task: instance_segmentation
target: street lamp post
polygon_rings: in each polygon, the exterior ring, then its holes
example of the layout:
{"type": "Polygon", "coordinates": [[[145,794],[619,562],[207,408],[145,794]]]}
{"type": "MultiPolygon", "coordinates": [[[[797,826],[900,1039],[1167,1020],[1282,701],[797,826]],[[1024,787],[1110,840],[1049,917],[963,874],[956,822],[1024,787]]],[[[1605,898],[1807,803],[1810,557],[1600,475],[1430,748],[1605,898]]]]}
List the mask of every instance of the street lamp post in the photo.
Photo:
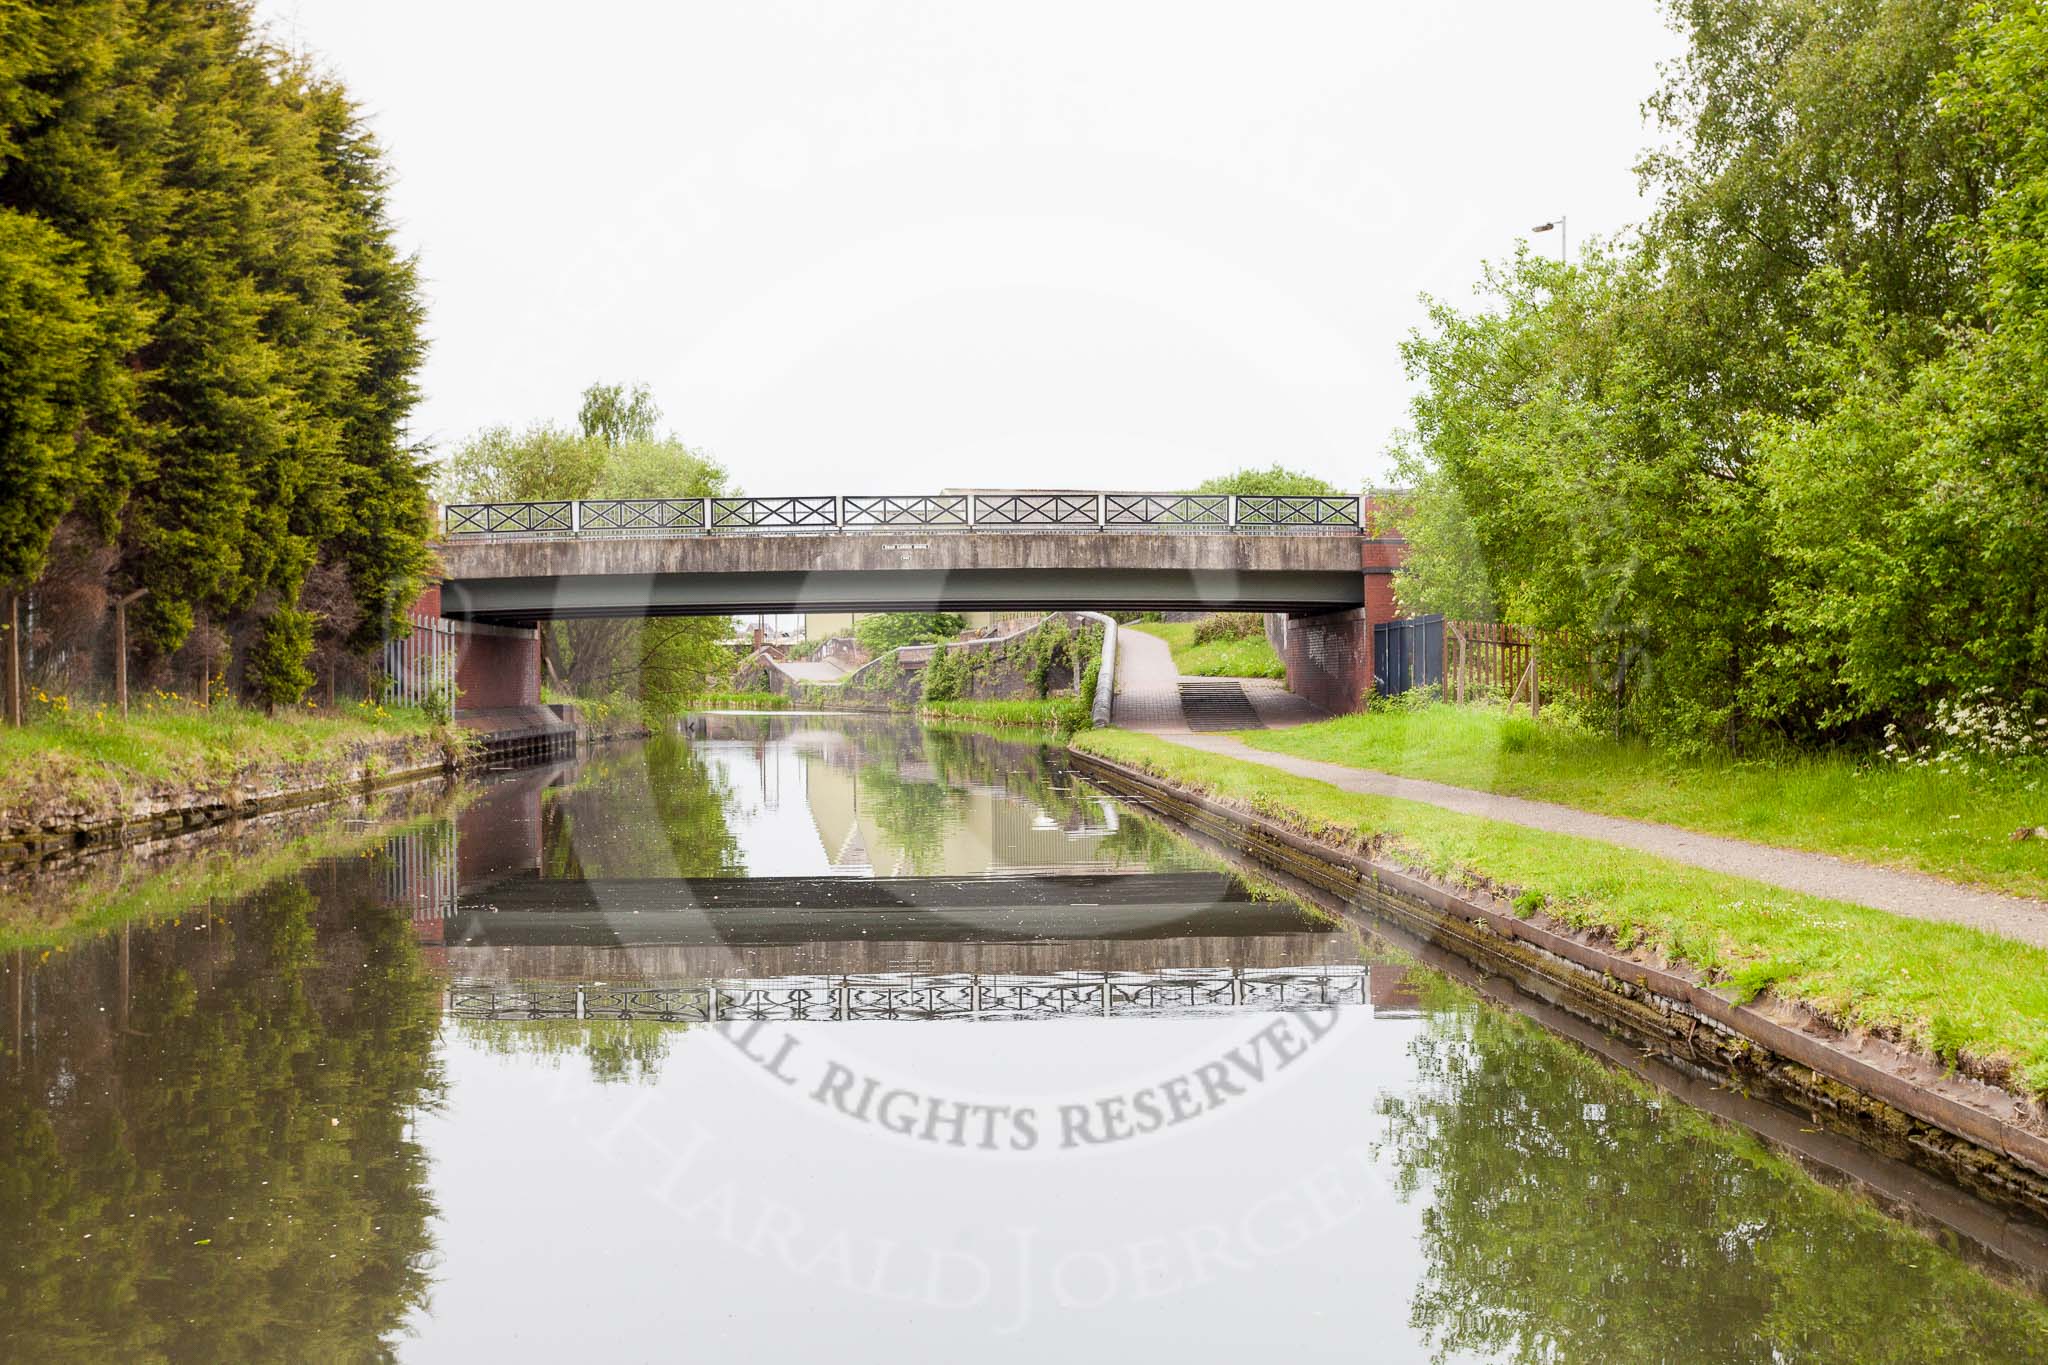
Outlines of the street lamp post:
{"type": "Polygon", "coordinates": [[[1560,251],[1560,264],[1565,263],[1567,254],[1566,221],[1565,215],[1560,214],[1550,221],[1534,226],[1532,232],[1543,233],[1556,229],[1559,233],[1560,251]]]}

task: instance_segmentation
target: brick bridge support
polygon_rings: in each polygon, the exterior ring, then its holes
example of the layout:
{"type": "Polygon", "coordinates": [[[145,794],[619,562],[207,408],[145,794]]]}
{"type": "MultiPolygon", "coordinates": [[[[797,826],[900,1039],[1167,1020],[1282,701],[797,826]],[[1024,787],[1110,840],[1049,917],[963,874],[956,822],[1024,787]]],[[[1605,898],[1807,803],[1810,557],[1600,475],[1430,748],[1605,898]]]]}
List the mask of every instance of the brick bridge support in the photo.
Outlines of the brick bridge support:
{"type": "Polygon", "coordinates": [[[1374,686],[1373,626],[1402,615],[1393,591],[1393,573],[1406,556],[1406,540],[1389,537],[1364,540],[1361,551],[1361,569],[1364,575],[1364,606],[1337,612],[1272,614],[1265,619],[1268,638],[1285,663],[1287,688],[1335,715],[1360,711],[1374,686]]]}
{"type": "MultiPolygon", "coordinates": [[[[543,664],[538,629],[459,621],[452,623],[456,632],[456,679],[458,711],[465,712],[539,706],[543,664]]],[[[442,612],[440,585],[429,585],[412,610],[422,615],[440,616],[442,612]]]]}

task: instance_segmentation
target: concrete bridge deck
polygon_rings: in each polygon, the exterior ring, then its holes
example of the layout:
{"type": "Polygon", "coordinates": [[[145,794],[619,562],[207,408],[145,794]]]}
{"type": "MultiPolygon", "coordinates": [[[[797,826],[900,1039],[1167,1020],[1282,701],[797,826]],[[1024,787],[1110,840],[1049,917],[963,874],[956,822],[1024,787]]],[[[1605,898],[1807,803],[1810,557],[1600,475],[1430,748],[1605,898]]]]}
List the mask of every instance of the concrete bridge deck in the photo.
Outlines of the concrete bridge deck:
{"type": "Polygon", "coordinates": [[[446,617],[510,624],[569,617],[919,610],[1024,610],[1038,608],[1152,610],[1340,611],[1362,606],[1361,535],[1320,531],[1299,535],[1090,533],[706,536],[687,538],[540,539],[449,541],[438,547],[444,573],[439,606],[446,617]]]}
{"type": "Polygon", "coordinates": [[[1402,547],[1369,535],[1369,500],[1361,496],[1240,496],[1182,493],[1014,491],[923,495],[603,500],[457,505],[444,508],[440,583],[422,599],[421,611],[477,631],[516,628],[528,639],[464,638],[459,644],[456,684],[469,705],[515,705],[538,698],[539,654],[530,627],[559,618],[955,610],[1231,610],[1270,613],[1297,623],[1280,632],[1290,688],[1329,712],[1350,710],[1371,686],[1371,628],[1394,613],[1390,574],[1402,547]]]}
{"type": "Polygon", "coordinates": [[[1142,609],[1345,610],[1363,603],[1360,569],[1366,503],[1359,496],[1241,497],[1196,494],[1013,492],[996,494],[609,500],[454,505],[444,510],[440,612],[447,617],[518,625],[559,617],[917,609],[1142,609]]]}

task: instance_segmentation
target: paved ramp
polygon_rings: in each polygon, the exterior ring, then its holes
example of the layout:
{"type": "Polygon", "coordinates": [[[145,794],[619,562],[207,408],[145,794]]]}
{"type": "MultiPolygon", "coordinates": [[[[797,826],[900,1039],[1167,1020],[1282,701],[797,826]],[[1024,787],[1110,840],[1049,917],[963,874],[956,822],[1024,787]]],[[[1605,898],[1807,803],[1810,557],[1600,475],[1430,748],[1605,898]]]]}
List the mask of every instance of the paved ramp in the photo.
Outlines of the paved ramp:
{"type": "Polygon", "coordinates": [[[1228,731],[1264,728],[1264,723],[1238,680],[1223,678],[1181,677],[1178,682],[1179,698],[1187,729],[1198,732],[1228,731]]]}
{"type": "Polygon", "coordinates": [[[1184,732],[1187,728],[1178,687],[1178,675],[1166,642],[1141,631],[1125,629],[1118,631],[1113,723],[1121,729],[1184,732]]]}

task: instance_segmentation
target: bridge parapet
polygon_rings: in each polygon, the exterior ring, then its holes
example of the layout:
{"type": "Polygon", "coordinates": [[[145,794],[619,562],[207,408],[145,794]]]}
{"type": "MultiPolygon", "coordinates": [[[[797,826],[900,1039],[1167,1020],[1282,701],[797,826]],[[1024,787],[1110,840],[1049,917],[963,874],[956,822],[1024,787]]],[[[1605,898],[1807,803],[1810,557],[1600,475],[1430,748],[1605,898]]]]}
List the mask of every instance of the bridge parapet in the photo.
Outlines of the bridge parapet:
{"type": "Polygon", "coordinates": [[[1218,1014],[1367,1005],[1370,968],[1363,964],[1323,964],[1300,968],[1170,969],[1154,972],[1065,973],[1021,976],[963,973],[938,976],[909,973],[743,979],[697,983],[451,982],[444,996],[444,1012],[452,1016],[491,1019],[613,1019],[715,1024],[733,1020],[834,1021],[879,1019],[974,1020],[1218,1014]]]}
{"type": "Polygon", "coordinates": [[[1365,499],[1355,495],[1233,495],[1186,493],[1018,491],[938,494],[558,500],[515,503],[452,504],[443,509],[443,535],[451,540],[651,537],[817,533],[867,533],[912,530],[946,533],[1022,532],[1271,534],[1362,533],[1365,499]]]}

